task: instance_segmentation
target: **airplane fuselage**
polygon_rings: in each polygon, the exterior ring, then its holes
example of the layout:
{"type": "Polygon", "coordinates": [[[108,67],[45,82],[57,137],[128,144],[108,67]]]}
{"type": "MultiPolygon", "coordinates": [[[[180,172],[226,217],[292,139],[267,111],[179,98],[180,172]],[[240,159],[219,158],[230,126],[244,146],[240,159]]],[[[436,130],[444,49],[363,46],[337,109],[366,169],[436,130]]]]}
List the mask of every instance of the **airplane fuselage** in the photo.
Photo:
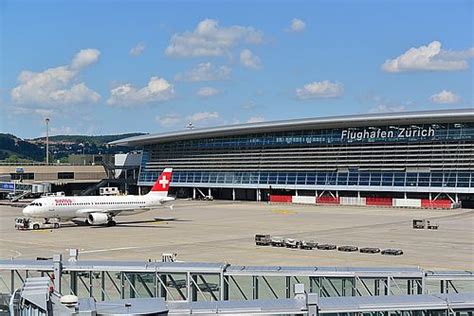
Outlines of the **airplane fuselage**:
{"type": "Polygon", "coordinates": [[[44,197],[35,200],[23,210],[23,214],[29,217],[38,218],[58,218],[62,219],[81,218],[87,218],[90,212],[95,212],[106,211],[111,209],[119,211],[123,210],[119,215],[128,215],[137,214],[159,206],[170,198],[160,198],[146,195],[140,196],[129,195],[127,196],[97,196],[75,197],[44,197]]]}
{"type": "Polygon", "coordinates": [[[115,225],[114,216],[121,215],[129,215],[141,213],[158,207],[167,202],[174,200],[174,197],[168,197],[168,191],[172,176],[172,168],[165,168],[158,178],[148,194],[141,196],[130,195],[120,196],[79,196],[43,197],[35,200],[23,209],[23,214],[28,217],[49,219],[54,218],[64,221],[76,218],[85,218],[91,224],[107,224],[111,226],[115,225]]]}

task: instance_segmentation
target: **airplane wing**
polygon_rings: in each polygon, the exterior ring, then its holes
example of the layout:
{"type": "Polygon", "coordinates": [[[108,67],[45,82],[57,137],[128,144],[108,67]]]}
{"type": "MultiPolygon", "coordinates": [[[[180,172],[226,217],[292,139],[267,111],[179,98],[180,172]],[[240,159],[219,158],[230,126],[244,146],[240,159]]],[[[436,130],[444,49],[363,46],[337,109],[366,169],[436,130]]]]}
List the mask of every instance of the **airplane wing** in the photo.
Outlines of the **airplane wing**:
{"type": "Polygon", "coordinates": [[[81,209],[76,212],[77,215],[87,215],[91,213],[100,213],[109,214],[113,216],[115,216],[121,213],[126,213],[130,212],[131,213],[137,211],[143,212],[145,211],[149,211],[157,209],[159,209],[159,207],[155,207],[153,208],[130,208],[112,209],[114,208],[108,209],[92,209],[94,208],[81,209]]]}
{"type": "Polygon", "coordinates": [[[109,214],[113,216],[115,216],[123,212],[132,212],[136,210],[136,208],[122,209],[95,209],[90,208],[86,209],[81,209],[76,212],[77,215],[82,214],[82,215],[86,215],[92,213],[100,213],[109,214]]]}

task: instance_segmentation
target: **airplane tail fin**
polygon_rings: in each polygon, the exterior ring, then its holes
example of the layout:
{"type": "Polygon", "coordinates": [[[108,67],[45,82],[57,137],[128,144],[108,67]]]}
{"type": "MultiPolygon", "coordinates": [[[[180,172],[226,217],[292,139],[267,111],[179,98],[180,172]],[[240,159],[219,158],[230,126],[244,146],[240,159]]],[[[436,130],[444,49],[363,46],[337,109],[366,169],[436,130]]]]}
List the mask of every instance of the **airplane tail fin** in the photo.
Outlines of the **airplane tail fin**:
{"type": "Polygon", "coordinates": [[[164,170],[158,178],[148,194],[149,195],[151,195],[159,197],[167,197],[170,184],[172,177],[172,168],[165,168],[164,170]]]}

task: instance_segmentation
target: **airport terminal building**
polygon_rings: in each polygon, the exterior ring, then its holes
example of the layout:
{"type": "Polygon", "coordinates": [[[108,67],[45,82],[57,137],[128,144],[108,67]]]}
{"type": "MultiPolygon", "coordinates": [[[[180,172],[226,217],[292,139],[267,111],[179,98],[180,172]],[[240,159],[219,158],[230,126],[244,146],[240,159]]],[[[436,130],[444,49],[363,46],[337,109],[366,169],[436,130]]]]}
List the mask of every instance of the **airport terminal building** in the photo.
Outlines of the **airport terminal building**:
{"type": "Polygon", "coordinates": [[[379,114],[371,114],[288,120],[186,130],[182,131],[133,137],[110,143],[117,145],[140,146],[143,150],[138,186],[151,186],[164,167],[174,167],[172,186],[180,196],[211,195],[216,198],[255,200],[267,200],[272,196],[300,196],[315,197],[319,202],[337,203],[341,198],[392,199],[425,199],[431,201],[439,199],[448,199],[465,207],[471,207],[474,200],[474,109],[465,109],[379,114]]]}

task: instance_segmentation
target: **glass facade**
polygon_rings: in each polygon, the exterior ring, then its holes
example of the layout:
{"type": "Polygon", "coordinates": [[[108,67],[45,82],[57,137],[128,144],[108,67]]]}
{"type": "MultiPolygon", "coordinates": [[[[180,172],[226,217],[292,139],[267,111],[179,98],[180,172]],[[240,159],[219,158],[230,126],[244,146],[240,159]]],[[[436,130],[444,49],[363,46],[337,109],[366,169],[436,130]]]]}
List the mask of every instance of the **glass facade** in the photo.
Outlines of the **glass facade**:
{"type": "Polygon", "coordinates": [[[233,185],[265,188],[271,185],[283,185],[287,187],[304,186],[309,188],[313,186],[346,186],[354,191],[359,187],[372,187],[469,188],[474,187],[474,122],[388,126],[372,126],[348,128],[289,130],[285,132],[241,134],[234,136],[211,137],[145,145],[139,180],[139,185],[151,185],[165,167],[174,167],[172,183],[176,186],[188,186],[192,184],[216,187],[229,187],[233,185]]]}
{"type": "Polygon", "coordinates": [[[227,137],[205,138],[163,144],[163,149],[179,147],[194,148],[229,148],[250,147],[299,146],[309,144],[343,144],[366,143],[385,143],[435,141],[447,141],[474,140],[474,123],[458,123],[454,124],[425,124],[417,125],[374,127],[376,126],[351,128],[321,129],[259,134],[246,135],[227,137]]]}
{"type": "MultiPolygon", "coordinates": [[[[247,184],[256,185],[273,185],[277,184],[286,185],[290,188],[296,185],[316,186],[363,186],[408,187],[474,187],[474,172],[470,171],[421,172],[361,172],[357,171],[345,172],[324,171],[314,172],[212,172],[193,170],[188,171],[178,171],[174,172],[172,182],[176,185],[190,183],[205,186],[209,184],[230,184],[243,185],[247,184]]],[[[154,183],[160,172],[149,172],[141,174],[140,181],[154,183]]]]}

